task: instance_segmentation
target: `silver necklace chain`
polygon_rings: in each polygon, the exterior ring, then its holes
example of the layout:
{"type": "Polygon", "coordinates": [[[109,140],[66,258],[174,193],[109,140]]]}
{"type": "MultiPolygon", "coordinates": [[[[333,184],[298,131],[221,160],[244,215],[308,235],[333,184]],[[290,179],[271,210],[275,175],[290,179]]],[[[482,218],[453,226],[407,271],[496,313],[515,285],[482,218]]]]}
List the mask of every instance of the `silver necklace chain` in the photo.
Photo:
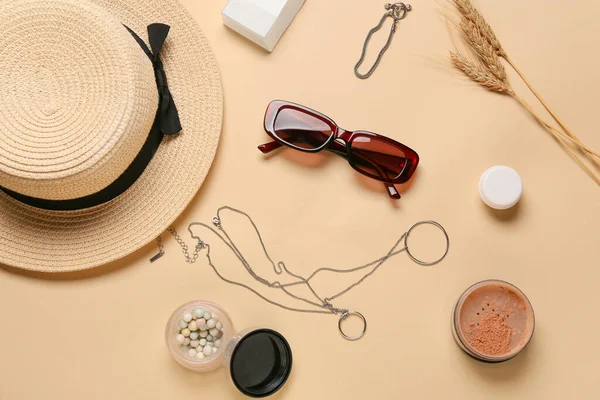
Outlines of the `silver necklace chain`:
{"type": "Polygon", "coordinates": [[[397,27],[398,21],[405,18],[407,14],[407,12],[412,10],[412,6],[401,2],[393,4],[389,3],[385,5],[386,12],[382,17],[378,25],[371,29],[368,33],[363,46],[362,53],[359,60],[354,67],[354,72],[357,77],[361,79],[366,79],[370,77],[378,66],[384,54],[390,46],[397,27]],[[358,70],[365,58],[368,46],[372,36],[375,32],[379,31],[388,17],[392,17],[393,21],[388,38],[384,46],[380,51],[374,64],[365,74],[360,73],[358,70]]]}
{"type": "MultiPolygon", "coordinates": [[[[246,212],[227,206],[223,206],[217,210],[217,216],[212,219],[212,226],[199,222],[189,223],[188,230],[192,238],[196,239],[197,243],[192,253],[189,252],[189,248],[174,228],[170,227],[168,231],[173,236],[180,247],[187,263],[192,264],[196,262],[202,249],[207,249],[206,257],[210,266],[219,278],[227,283],[247,289],[267,302],[274,305],[287,310],[306,313],[331,314],[341,314],[340,321],[352,314],[356,314],[364,321],[366,331],[366,322],[362,314],[343,308],[337,308],[331,302],[345,294],[360,284],[373,274],[390,258],[406,251],[412,260],[422,265],[432,265],[442,260],[448,252],[449,241],[445,230],[438,224],[432,221],[423,221],[416,224],[399,238],[386,255],[378,259],[351,269],[338,269],[323,267],[316,270],[306,278],[291,271],[282,260],[275,263],[268,252],[261,233],[252,218],[246,212]],[[279,289],[292,298],[301,301],[314,307],[313,309],[296,308],[287,306],[272,300],[266,297],[253,288],[245,284],[231,280],[221,275],[211,258],[211,247],[191,230],[196,226],[201,226],[210,230],[231,250],[252,277],[258,282],[270,288],[279,289]],[[289,283],[282,283],[278,281],[269,281],[256,273],[223,226],[221,214],[224,209],[243,216],[250,222],[260,242],[263,252],[276,274],[280,275],[284,272],[297,280],[289,283]],[[433,262],[425,262],[415,259],[408,249],[407,240],[412,228],[423,223],[435,224],[445,233],[448,245],[443,256],[433,262]],[[354,283],[339,292],[327,297],[320,296],[309,282],[318,274],[325,271],[343,274],[359,271],[370,267],[374,267],[354,283]],[[314,301],[294,294],[288,290],[292,286],[306,285],[314,297],[314,301]],[[404,241],[404,247],[399,247],[404,241]]],[[[161,237],[157,237],[159,252],[149,261],[154,262],[165,254],[163,243],[161,237]]],[[[356,337],[345,336],[340,327],[340,331],[345,338],[353,340],[360,338],[364,333],[356,337]]]]}

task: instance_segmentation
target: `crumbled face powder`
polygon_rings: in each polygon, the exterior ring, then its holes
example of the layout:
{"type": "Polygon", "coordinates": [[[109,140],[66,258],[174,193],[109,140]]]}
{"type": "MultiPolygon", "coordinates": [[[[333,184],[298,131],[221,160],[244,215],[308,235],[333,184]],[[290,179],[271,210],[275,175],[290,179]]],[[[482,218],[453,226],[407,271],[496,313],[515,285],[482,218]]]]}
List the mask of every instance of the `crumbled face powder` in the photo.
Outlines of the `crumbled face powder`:
{"type": "Polygon", "coordinates": [[[476,350],[481,353],[489,355],[498,356],[509,353],[510,349],[509,345],[511,340],[512,332],[512,328],[509,324],[505,322],[504,317],[492,313],[484,316],[476,326],[474,322],[470,322],[466,335],[468,343],[476,350]]]}
{"type": "Polygon", "coordinates": [[[488,356],[503,356],[520,349],[526,345],[532,333],[533,327],[533,317],[532,310],[527,306],[528,302],[522,293],[518,292],[509,285],[498,281],[487,281],[475,287],[471,292],[467,294],[460,306],[459,313],[458,328],[466,344],[478,353],[488,356]]]}

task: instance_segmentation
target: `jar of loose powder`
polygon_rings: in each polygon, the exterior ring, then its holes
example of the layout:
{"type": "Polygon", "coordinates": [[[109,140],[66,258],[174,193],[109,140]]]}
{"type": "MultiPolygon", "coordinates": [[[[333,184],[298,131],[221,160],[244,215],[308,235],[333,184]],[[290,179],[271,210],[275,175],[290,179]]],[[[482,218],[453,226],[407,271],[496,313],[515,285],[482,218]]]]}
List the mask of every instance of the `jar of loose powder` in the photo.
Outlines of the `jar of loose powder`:
{"type": "Polygon", "coordinates": [[[198,300],[186,303],[175,310],[168,321],[165,332],[166,343],[175,360],[184,367],[197,372],[208,372],[224,366],[230,379],[238,390],[247,396],[258,398],[272,395],[285,385],[292,368],[292,352],[289,344],[283,335],[271,329],[259,328],[246,329],[240,332],[235,332],[233,323],[224,308],[210,301],[198,300]]]}
{"type": "Polygon", "coordinates": [[[506,361],[514,357],[522,351],[530,341],[534,332],[535,322],[534,313],[531,304],[523,292],[510,283],[498,280],[487,280],[475,284],[468,288],[459,298],[454,309],[452,321],[452,330],[456,343],[469,355],[481,361],[493,363],[506,361]]]}

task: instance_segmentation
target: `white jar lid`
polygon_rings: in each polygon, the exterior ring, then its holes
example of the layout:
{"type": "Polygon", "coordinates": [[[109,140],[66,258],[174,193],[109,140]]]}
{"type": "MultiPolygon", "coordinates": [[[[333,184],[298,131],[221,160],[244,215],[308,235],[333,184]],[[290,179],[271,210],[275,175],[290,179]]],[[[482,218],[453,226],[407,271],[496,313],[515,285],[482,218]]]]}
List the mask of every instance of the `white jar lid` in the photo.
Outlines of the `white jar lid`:
{"type": "Polygon", "coordinates": [[[481,198],[487,205],[494,209],[503,210],[511,208],[518,203],[522,195],[523,186],[522,181],[519,175],[514,169],[504,166],[494,166],[485,171],[480,178],[479,186],[479,190],[481,198]]]}

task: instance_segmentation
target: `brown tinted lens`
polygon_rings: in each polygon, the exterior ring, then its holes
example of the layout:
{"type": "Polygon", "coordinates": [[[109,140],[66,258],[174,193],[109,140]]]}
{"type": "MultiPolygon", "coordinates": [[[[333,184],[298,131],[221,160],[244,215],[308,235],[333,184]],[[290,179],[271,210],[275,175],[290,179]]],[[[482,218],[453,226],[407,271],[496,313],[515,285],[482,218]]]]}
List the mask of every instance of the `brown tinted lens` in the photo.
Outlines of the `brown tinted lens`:
{"type": "Polygon", "coordinates": [[[398,178],[404,170],[406,165],[406,155],[401,149],[381,140],[376,137],[366,136],[358,136],[351,141],[351,164],[357,170],[376,179],[384,181],[391,181],[398,178]]]}
{"type": "Polygon", "coordinates": [[[316,117],[304,112],[289,108],[285,108],[278,113],[274,123],[275,135],[281,140],[290,145],[305,149],[315,149],[323,146],[332,135],[332,129],[326,122],[316,117]]]}

